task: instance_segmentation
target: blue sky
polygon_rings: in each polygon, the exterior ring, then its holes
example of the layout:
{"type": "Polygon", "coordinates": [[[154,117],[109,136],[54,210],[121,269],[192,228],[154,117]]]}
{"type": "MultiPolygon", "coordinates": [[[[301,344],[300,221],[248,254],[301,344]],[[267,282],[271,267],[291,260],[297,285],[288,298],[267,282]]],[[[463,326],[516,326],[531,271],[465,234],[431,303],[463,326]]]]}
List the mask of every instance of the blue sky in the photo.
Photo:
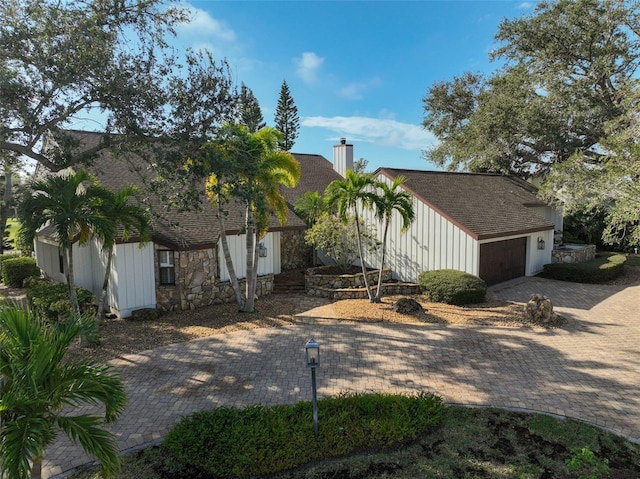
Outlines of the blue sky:
{"type": "Polygon", "coordinates": [[[534,2],[510,1],[225,1],[202,0],[185,4],[192,10],[193,22],[179,27],[174,42],[180,48],[208,48],[218,60],[224,58],[229,62],[238,85],[242,82],[252,89],[260,104],[267,124],[274,125],[274,114],[282,82],[286,79],[298,110],[301,128],[292,152],[320,154],[331,160],[332,148],[342,136],[354,145],[354,157],[367,159],[371,170],[381,166],[422,169],[434,169],[433,165],[422,159],[421,151],[435,140],[421,125],[423,114],[422,99],[434,82],[448,80],[467,71],[491,72],[498,67],[488,59],[489,52],[495,47],[494,36],[501,20],[532,13],[534,2]]]}

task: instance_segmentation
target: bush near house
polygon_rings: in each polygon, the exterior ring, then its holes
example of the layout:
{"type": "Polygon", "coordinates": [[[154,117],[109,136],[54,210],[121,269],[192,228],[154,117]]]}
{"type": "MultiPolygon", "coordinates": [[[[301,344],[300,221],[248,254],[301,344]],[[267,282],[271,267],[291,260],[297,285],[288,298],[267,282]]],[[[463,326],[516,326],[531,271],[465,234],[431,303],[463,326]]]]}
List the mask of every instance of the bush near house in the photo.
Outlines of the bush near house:
{"type": "Polygon", "coordinates": [[[290,469],[320,459],[346,455],[361,451],[370,451],[402,444],[415,439],[440,423],[445,408],[440,397],[427,393],[414,395],[372,394],[347,394],[320,399],[318,403],[318,437],[314,437],[311,402],[303,402],[295,405],[253,406],[242,409],[223,407],[190,415],[174,426],[163,443],[170,454],[178,463],[193,469],[180,471],[180,477],[205,477],[204,471],[214,477],[253,477],[290,469]]]}
{"type": "Polygon", "coordinates": [[[423,289],[423,293],[427,296],[430,301],[458,305],[481,303],[485,301],[487,287],[484,281],[479,277],[460,271],[447,269],[422,272],[419,276],[418,281],[423,289]]]}
{"type": "Polygon", "coordinates": [[[13,257],[2,261],[1,275],[3,283],[8,286],[18,288],[22,288],[25,279],[32,277],[40,276],[40,269],[37,267],[35,259],[30,257],[13,257]]]}
{"type": "Polygon", "coordinates": [[[0,255],[0,275],[2,270],[2,265],[5,261],[21,257],[22,256],[18,253],[13,252],[11,253],[7,253],[0,255]]]}
{"type": "MultiPolygon", "coordinates": [[[[67,319],[73,312],[69,298],[66,284],[47,281],[36,281],[27,288],[27,298],[34,312],[41,315],[51,322],[55,322],[62,318],[67,319]]],[[[94,296],[90,291],[80,287],[76,287],[77,296],[82,312],[88,312],[93,308],[94,296]]]]}
{"type": "Polygon", "coordinates": [[[555,263],[544,265],[542,277],[563,281],[583,283],[604,283],[616,278],[622,273],[626,259],[626,255],[611,253],[599,253],[594,260],[583,263],[555,263]]]}

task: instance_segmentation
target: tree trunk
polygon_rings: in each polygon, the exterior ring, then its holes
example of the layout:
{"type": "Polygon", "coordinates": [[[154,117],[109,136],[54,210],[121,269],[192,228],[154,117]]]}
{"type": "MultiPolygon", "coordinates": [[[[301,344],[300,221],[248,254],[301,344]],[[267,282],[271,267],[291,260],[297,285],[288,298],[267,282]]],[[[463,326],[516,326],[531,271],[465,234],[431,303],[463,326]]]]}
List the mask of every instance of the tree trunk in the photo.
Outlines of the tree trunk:
{"type": "Polygon", "coordinates": [[[42,479],[42,455],[38,455],[34,458],[31,471],[31,479],[42,479]]]}
{"type": "Polygon", "coordinates": [[[255,312],[255,307],[256,274],[255,276],[254,272],[256,237],[254,219],[254,214],[249,205],[247,206],[246,215],[246,298],[244,306],[242,309],[243,312],[255,312]]]}
{"type": "Polygon", "coordinates": [[[12,193],[12,172],[6,160],[5,163],[4,169],[5,179],[5,189],[3,195],[3,201],[0,207],[0,230],[2,233],[2,241],[0,241],[0,256],[4,251],[4,235],[6,228],[9,210],[11,206],[13,196],[12,193]]]}
{"type": "MultiPolygon", "coordinates": [[[[64,265],[67,282],[69,297],[72,309],[72,314],[78,318],[81,314],[75,287],[74,276],[73,253],[73,246],[72,244],[67,248],[65,248],[65,253],[63,259],[66,263],[64,265]]],[[[85,335],[81,335],[79,338],[79,343],[81,347],[88,347],[90,343],[89,338],[85,335]]]]}
{"type": "Polygon", "coordinates": [[[114,247],[112,245],[108,251],[107,261],[106,265],[105,274],[100,295],[96,316],[96,323],[98,326],[104,317],[106,302],[106,298],[109,282],[114,247]]]}
{"type": "Polygon", "coordinates": [[[244,306],[244,302],[235,271],[230,253],[230,252],[226,235],[224,220],[224,214],[220,202],[218,205],[218,214],[217,214],[220,232],[220,240],[222,244],[223,253],[227,269],[229,273],[231,284],[235,294],[236,300],[241,310],[244,306]]]}
{"type": "Polygon", "coordinates": [[[359,253],[363,277],[364,284],[367,291],[368,297],[371,302],[373,302],[373,297],[368,281],[366,268],[363,251],[361,235],[360,228],[359,217],[356,208],[355,213],[355,217],[357,236],[359,253]]]}
{"type": "Polygon", "coordinates": [[[372,301],[377,303],[381,302],[382,292],[382,279],[386,253],[386,243],[389,225],[390,221],[385,219],[385,224],[383,236],[382,251],[382,255],[377,286],[376,295],[372,301]]]}

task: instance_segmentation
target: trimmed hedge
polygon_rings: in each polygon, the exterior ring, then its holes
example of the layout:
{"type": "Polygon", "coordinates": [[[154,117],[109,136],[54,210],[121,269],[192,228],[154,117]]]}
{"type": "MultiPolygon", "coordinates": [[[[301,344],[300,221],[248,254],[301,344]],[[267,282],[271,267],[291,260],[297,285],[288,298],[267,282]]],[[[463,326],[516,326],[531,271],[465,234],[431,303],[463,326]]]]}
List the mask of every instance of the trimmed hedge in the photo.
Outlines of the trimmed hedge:
{"type": "Polygon", "coordinates": [[[7,260],[21,257],[21,254],[13,252],[9,253],[5,253],[1,255],[0,256],[0,273],[1,271],[2,263],[7,260]]]}
{"type": "MultiPolygon", "coordinates": [[[[50,321],[54,322],[60,319],[68,317],[73,313],[70,300],[68,296],[67,285],[64,283],[60,283],[45,281],[40,281],[28,287],[26,294],[32,309],[42,315],[50,321]]],[[[90,291],[80,287],[76,287],[79,304],[82,312],[89,311],[92,307],[94,296],[90,291]]]]}
{"type": "Polygon", "coordinates": [[[40,276],[40,269],[37,267],[35,258],[29,257],[15,257],[3,260],[2,261],[1,275],[3,283],[8,286],[18,288],[22,288],[25,279],[32,277],[40,276]]]}
{"type": "Polygon", "coordinates": [[[622,274],[626,260],[626,256],[622,254],[606,253],[597,254],[595,259],[591,261],[582,263],[553,263],[544,265],[541,276],[545,278],[571,282],[599,284],[612,280],[622,274]]]}
{"type": "MultiPolygon", "coordinates": [[[[318,437],[314,437],[311,402],[303,402],[295,405],[263,406],[251,406],[244,409],[221,407],[210,411],[198,412],[186,417],[171,429],[164,441],[164,445],[175,460],[210,474],[214,478],[256,477],[290,469],[321,459],[346,455],[365,450],[369,451],[399,445],[415,439],[439,423],[445,410],[441,398],[430,393],[421,393],[413,396],[385,394],[345,394],[318,400],[318,437]]],[[[192,470],[190,477],[196,477],[192,470]]]]}
{"type": "Polygon", "coordinates": [[[481,303],[485,301],[487,289],[486,283],[479,277],[460,271],[447,269],[422,272],[419,276],[418,281],[423,289],[423,292],[431,302],[439,302],[456,305],[464,305],[468,304],[481,303]]]}

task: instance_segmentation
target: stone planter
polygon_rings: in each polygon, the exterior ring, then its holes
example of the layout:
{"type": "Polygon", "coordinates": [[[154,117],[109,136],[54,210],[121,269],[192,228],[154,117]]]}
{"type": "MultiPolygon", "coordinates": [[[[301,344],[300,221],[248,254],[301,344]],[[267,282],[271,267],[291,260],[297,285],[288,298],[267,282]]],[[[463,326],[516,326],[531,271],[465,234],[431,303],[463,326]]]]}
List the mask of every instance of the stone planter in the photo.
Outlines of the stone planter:
{"type": "MultiPolygon", "coordinates": [[[[308,295],[327,298],[335,300],[346,299],[363,299],[368,297],[364,282],[362,273],[346,274],[323,274],[323,272],[327,272],[335,268],[329,267],[310,268],[306,271],[305,278],[305,288],[308,295]]],[[[421,290],[420,286],[412,283],[391,282],[391,269],[384,269],[382,277],[383,281],[382,287],[383,293],[388,295],[399,294],[411,295],[412,294],[419,294],[421,290]]],[[[376,293],[379,270],[372,270],[367,272],[367,278],[374,294],[376,293]]]]}

